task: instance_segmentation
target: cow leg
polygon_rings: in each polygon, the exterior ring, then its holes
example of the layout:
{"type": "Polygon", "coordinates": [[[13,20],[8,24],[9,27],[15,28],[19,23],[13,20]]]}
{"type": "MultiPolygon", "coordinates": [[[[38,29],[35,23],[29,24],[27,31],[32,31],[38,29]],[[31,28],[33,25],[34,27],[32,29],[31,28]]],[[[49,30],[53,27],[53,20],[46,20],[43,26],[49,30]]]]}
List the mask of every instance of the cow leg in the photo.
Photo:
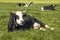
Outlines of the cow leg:
{"type": "Polygon", "coordinates": [[[47,28],[51,30],[54,30],[54,28],[52,28],[47,25],[45,25],[45,28],[47,28]]]}

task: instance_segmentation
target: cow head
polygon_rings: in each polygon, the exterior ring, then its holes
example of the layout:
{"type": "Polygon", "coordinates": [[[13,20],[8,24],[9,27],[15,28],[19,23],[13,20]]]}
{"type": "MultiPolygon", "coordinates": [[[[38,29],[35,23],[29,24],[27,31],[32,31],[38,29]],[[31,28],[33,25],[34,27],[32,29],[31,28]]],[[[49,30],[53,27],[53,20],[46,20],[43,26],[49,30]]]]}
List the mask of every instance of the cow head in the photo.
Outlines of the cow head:
{"type": "Polygon", "coordinates": [[[16,20],[17,24],[21,25],[22,27],[24,23],[24,21],[23,16],[27,16],[25,14],[24,15],[22,11],[18,11],[16,12],[15,12],[17,16],[16,15],[16,20]]]}
{"type": "Polygon", "coordinates": [[[50,5],[54,7],[57,5],[53,4],[54,5],[50,5]]]}

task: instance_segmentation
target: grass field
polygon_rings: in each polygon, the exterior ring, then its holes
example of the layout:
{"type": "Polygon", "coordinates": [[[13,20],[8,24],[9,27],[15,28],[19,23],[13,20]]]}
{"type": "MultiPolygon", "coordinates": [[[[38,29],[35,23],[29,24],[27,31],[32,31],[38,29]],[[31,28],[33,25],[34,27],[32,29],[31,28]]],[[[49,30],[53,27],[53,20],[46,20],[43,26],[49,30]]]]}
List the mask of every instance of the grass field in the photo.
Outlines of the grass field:
{"type": "Polygon", "coordinates": [[[13,3],[21,2],[28,3],[26,2],[31,2],[31,1],[35,3],[44,3],[42,4],[49,3],[55,3],[59,4],[60,2],[60,0],[22,0],[24,1],[20,0],[0,0],[0,2],[2,2],[13,3]]]}
{"type": "MultiPolygon", "coordinates": [[[[38,3],[38,4],[36,3],[40,1],[39,0],[37,1],[35,0],[35,2],[33,6],[29,7],[25,8],[27,7],[18,7],[17,3],[18,1],[17,2],[15,1],[14,0],[10,2],[12,3],[8,3],[7,0],[2,0],[4,1],[0,0],[0,40],[60,40],[60,5],[59,0],[53,0],[58,2],[54,4],[57,4],[56,9],[55,11],[41,11],[40,8],[41,6],[46,5],[53,4],[53,2],[51,3],[47,2],[48,3],[44,4],[46,2],[43,3],[38,3]],[[33,16],[39,20],[50,26],[55,28],[55,30],[53,31],[49,30],[45,32],[39,30],[35,30],[31,29],[32,30],[20,31],[22,30],[12,32],[8,32],[8,24],[7,26],[10,14],[10,12],[19,10],[23,10],[26,9],[26,14],[33,16]],[[14,1],[14,3],[12,2],[14,1]],[[6,2],[7,2],[7,3],[6,4],[6,2]]],[[[23,2],[25,1],[20,1],[23,2]]],[[[32,0],[28,0],[30,1],[32,0]]],[[[48,0],[46,0],[46,1],[47,1],[48,0]]],[[[52,0],[50,0],[50,1],[51,1],[52,0]]],[[[27,1],[26,0],[26,2],[27,2],[27,1]]]]}

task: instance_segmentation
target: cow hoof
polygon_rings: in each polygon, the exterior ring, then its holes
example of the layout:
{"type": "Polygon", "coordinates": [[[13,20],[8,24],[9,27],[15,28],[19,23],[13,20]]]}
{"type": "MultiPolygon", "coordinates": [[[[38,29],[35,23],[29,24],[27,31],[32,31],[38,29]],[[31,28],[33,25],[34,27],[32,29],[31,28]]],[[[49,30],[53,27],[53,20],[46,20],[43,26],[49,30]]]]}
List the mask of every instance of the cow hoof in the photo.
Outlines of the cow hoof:
{"type": "Polygon", "coordinates": [[[51,30],[54,30],[54,28],[51,28],[51,30]]]}

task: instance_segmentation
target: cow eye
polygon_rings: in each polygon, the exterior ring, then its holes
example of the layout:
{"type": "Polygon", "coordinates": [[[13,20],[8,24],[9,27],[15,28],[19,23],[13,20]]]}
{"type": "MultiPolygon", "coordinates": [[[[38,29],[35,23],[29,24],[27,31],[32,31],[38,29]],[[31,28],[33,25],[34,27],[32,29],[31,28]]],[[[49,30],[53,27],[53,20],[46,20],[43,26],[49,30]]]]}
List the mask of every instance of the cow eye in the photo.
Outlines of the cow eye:
{"type": "Polygon", "coordinates": [[[23,14],[23,17],[26,17],[26,14],[23,14]]]}
{"type": "Polygon", "coordinates": [[[19,19],[19,16],[16,15],[16,19],[19,19]]]}

